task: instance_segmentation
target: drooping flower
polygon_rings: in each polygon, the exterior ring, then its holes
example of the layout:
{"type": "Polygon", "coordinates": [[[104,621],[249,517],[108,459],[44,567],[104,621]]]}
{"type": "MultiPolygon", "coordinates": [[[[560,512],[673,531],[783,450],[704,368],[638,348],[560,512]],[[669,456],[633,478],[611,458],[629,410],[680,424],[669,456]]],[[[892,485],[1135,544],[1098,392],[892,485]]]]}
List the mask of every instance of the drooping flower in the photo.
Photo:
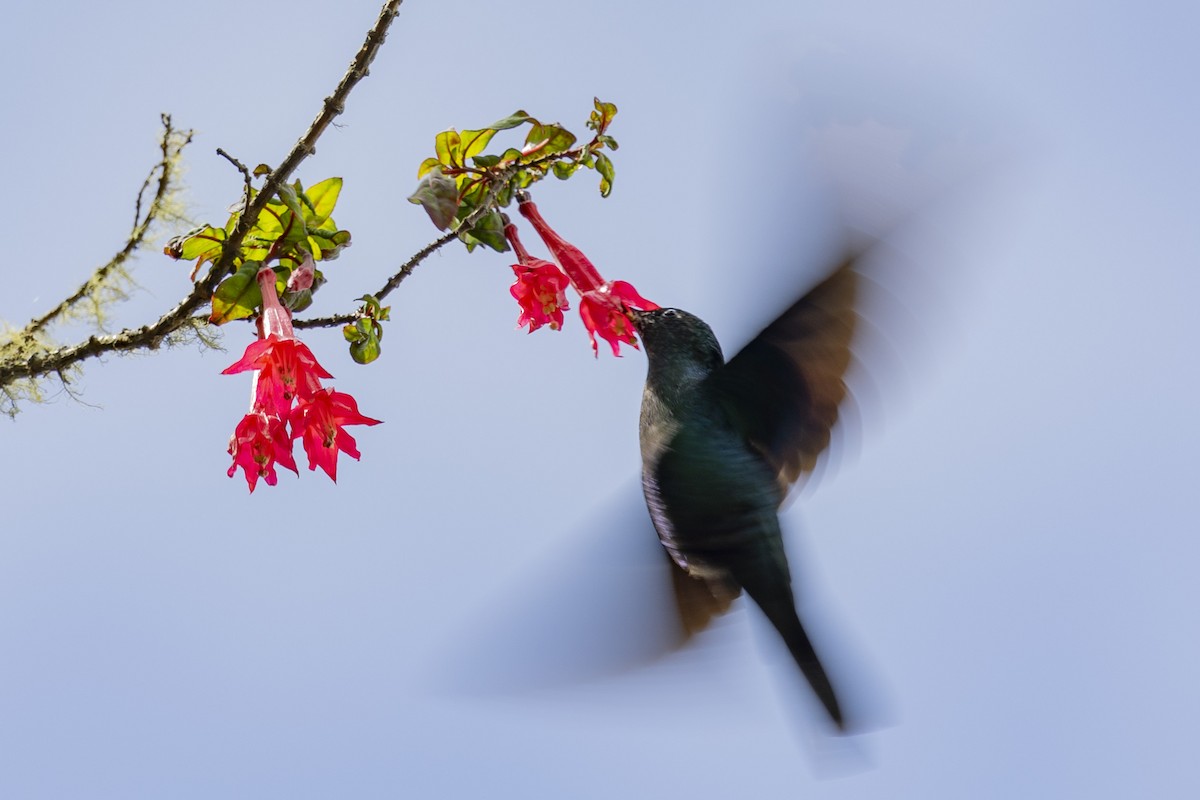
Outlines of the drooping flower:
{"type": "Polygon", "coordinates": [[[594,351],[598,355],[597,335],[609,343],[615,356],[619,356],[619,342],[625,342],[638,348],[632,323],[625,309],[655,310],[658,305],[642,297],[629,283],[622,281],[606,282],[594,266],[579,249],[564,239],[546,223],[535,205],[524,193],[518,197],[519,211],[534,227],[581,297],[580,312],[594,351]]]}
{"type": "Polygon", "coordinates": [[[560,330],[564,321],[563,311],[570,309],[564,292],[570,281],[555,265],[547,263],[539,266],[512,265],[516,278],[509,291],[522,308],[518,318],[517,327],[528,325],[530,334],[547,323],[552,330],[560,330]]]}
{"type": "Polygon", "coordinates": [[[358,461],[360,457],[355,440],[343,427],[350,425],[376,425],[381,421],[360,415],[355,399],[351,395],[328,389],[322,389],[292,410],[289,419],[291,426],[291,439],[302,438],[309,462],[309,469],[314,470],[319,466],[336,482],[337,458],[340,450],[358,461]]]}
{"type": "Polygon", "coordinates": [[[250,343],[240,360],[224,370],[221,374],[233,374],[248,370],[258,370],[255,401],[258,406],[283,417],[287,416],[295,398],[307,399],[321,388],[320,378],[333,378],[318,362],[307,346],[295,338],[284,338],[272,332],[267,338],[250,343]]]}
{"type": "Polygon", "coordinates": [[[249,491],[253,492],[259,477],[264,478],[269,486],[277,484],[276,463],[299,474],[292,453],[292,442],[287,432],[284,419],[258,411],[251,411],[239,422],[230,441],[228,451],[234,460],[227,473],[232,478],[238,468],[242,468],[249,487],[249,491]]]}
{"type": "Polygon", "coordinates": [[[596,335],[608,342],[615,356],[619,357],[619,341],[638,347],[633,325],[625,311],[626,306],[650,311],[659,307],[640,296],[631,284],[623,281],[614,281],[601,289],[585,293],[580,300],[580,313],[590,338],[595,353],[599,350],[596,335]]]}
{"type": "Polygon", "coordinates": [[[359,459],[355,441],[341,427],[352,424],[376,424],[380,422],[360,415],[351,395],[323,388],[320,379],[333,377],[318,362],[310,350],[295,337],[290,311],[279,302],[274,271],[264,267],[256,276],[262,293],[263,303],[258,325],[260,338],[247,347],[241,359],[224,370],[222,374],[233,374],[249,370],[254,371],[251,411],[240,422],[230,440],[229,452],[235,460],[227,472],[231,478],[241,466],[252,493],[260,476],[270,485],[277,484],[276,463],[298,473],[292,451],[294,440],[303,436],[311,470],[319,463],[332,478],[336,478],[336,460],[339,449],[359,459]]]}
{"type": "Polygon", "coordinates": [[[531,257],[520,241],[515,224],[507,223],[504,229],[505,236],[517,254],[519,263],[512,266],[516,279],[510,288],[510,294],[517,300],[521,310],[517,327],[528,325],[530,334],[547,323],[553,331],[560,329],[564,320],[562,311],[570,309],[564,292],[569,283],[568,277],[554,264],[544,260],[531,257]]]}

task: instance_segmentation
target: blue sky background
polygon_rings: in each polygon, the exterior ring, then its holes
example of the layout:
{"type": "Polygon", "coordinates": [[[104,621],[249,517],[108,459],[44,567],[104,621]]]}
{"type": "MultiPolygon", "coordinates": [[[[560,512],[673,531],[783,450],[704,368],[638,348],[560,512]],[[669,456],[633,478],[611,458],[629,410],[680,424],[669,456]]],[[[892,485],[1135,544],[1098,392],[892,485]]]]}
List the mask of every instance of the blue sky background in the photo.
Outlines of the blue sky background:
{"type": "MultiPolygon", "coordinates": [[[[619,662],[655,622],[636,598],[655,592],[620,556],[636,526],[637,419],[643,356],[593,359],[577,317],[562,332],[516,333],[507,256],[445,248],[394,295],[383,360],[368,369],[350,363],[336,330],[306,335],[325,365],[382,425],[357,431],[363,462],[342,461],[338,486],[306,470],[247,496],[243,480],[225,478],[227,437],[246,408],[247,378],[218,375],[248,343],[244,327],[225,331],[226,353],[186,348],[88,363],[78,403],[63,395],[0,425],[5,513],[0,530],[0,795],[7,797],[820,797],[843,798],[1182,797],[1194,793],[1200,662],[1195,417],[1200,175],[1195,5],[1183,3],[743,3],[601,4],[406,2],[381,55],[299,178],[345,177],[337,221],[355,234],[314,310],[344,311],[436,233],[407,195],[439,129],[480,126],[519,107],[581,131],[594,94],[618,104],[615,193],[601,201],[590,175],[538,188],[543,213],[609,276],[707,318],[730,351],[815,274],[829,245],[829,209],[868,232],[904,210],[913,220],[890,245],[920,276],[890,286],[921,319],[894,338],[905,367],[880,359],[857,453],[796,499],[786,517],[808,617],[859,702],[873,709],[880,726],[846,743],[825,738],[757,613],[742,605],[688,648],[639,668],[572,680],[572,652],[619,662]]],[[[198,134],[187,156],[187,208],[194,221],[222,221],[241,179],[214,151],[276,164],[317,112],[378,12],[374,5],[295,2],[27,4],[10,12],[1,90],[5,236],[0,318],[22,324],[71,290],[123,243],[163,110],[198,134]]],[[[141,289],[117,314],[120,324],[141,324],[185,293],[187,268],[149,252],[136,265],[141,289]]]]}

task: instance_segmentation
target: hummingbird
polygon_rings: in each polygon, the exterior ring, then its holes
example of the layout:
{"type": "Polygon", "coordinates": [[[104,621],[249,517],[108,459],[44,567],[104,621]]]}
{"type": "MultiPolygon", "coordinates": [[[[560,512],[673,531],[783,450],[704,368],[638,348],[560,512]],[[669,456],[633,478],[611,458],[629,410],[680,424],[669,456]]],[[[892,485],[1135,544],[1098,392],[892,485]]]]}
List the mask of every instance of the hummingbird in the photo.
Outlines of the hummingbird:
{"type": "Polygon", "coordinates": [[[851,360],[850,347],[857,320],[854,306],[859,286],[856,256],[848,256],[823,281],[796,301],[727,362],[712,329],[701,318],[680,309],[628,310],[649,361],[639,423],[643,493],[657,535],[670,560],[676,601],[684,627],[692,633],[724,611],[743,589],[777,631],[834,725],[843,730],[847,724],[835,690],[804,628],[796,606],[777,512],[795,481],[812,471],[827,445],[847,391],[843,376],[851,360]]]}

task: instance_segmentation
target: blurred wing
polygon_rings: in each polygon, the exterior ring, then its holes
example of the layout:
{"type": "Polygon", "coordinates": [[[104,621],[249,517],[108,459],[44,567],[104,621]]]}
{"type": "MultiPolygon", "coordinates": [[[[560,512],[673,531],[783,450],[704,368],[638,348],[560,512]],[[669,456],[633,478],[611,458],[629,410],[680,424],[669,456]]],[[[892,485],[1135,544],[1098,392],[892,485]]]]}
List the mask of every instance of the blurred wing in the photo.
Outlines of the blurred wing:
{"type": "Polygon", "coordinates": [[[839,406],[848,393],[843,378],[851,361],[850,347],[857,321],[855,305],[859,291],[859,275],[855,268],[861,254],[848,256],[824,281],[812,289],[771,323],[725,365],[708,379],[734,424],[771,464],[785,494],[789,485],[814,469],[818,458],[830,442],[830,431],[838,418],[839,406]]]}
{"type": "Polygon", "coordinates": [[[507,694],[584,682],[642,667],[677,650],[714,615],[724,611],[732,597],[723,598],[704,583],[688,577],[667,557],[651,525],[639,483],[633,481],[520,573],[503,578],[493,591],[481,597],[477,610],[451,627],[450,638],[432,664],[436,684],[456,693],[507,694]]]}

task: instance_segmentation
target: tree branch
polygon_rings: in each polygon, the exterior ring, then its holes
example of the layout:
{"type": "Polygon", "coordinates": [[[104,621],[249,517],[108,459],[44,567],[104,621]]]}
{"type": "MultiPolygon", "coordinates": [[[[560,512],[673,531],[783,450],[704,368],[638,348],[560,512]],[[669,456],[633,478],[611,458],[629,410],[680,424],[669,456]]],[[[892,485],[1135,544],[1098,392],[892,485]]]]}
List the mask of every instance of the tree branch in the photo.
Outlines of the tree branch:
{"type": "MultiPolygon", "coordinates": [[[[401,283],[426,257],[457,238],[459,232],[470,229],[464,226],[443,235],[420,250],[401,266],[397,273],[390,277],[375,297],[381,300],[401,283]]],[[[328,327],[348,324],[362,316],[357,312],[318,318],[293,319],[293,327],[302,329],[328,327]]]]}
{"type": "Polygon", "coordinates": [[[245,192],[242,204],[243,208],[248,208],[251,204],[253,196],[253,178],[250,171],[244,164],[221,148],[217,148],[217,154],[229,161],[243,176],[245,192]]]}
{"type": "Polygon", "coordinates": [[[348,95],[361,79],[369,75],[369,67],[385,40],[387,32],[403,0],[390,0],[383,4],[378,18],[367,34],[364,42],[332,94],[326,98],[319,113],[280,165],[268,175],[260,192],[243,211],[234,230],[225,244],[222,257],[213,264],[207,273],[179,303],[155,322],[111,335],[93,336],[75,345],[53,349],[24,359],[0,362],[0,388],[15,380],[52,373],[58,373],[82,360],[107,353],[143,349],[156,349],[168,335],[192,323],[192,314],[211,298],[218,284],[232,269],[239,247],[263,209],[290,177],[303,160],[314,153],[317,141],[332,122],[343,112],[348,95]]]}

